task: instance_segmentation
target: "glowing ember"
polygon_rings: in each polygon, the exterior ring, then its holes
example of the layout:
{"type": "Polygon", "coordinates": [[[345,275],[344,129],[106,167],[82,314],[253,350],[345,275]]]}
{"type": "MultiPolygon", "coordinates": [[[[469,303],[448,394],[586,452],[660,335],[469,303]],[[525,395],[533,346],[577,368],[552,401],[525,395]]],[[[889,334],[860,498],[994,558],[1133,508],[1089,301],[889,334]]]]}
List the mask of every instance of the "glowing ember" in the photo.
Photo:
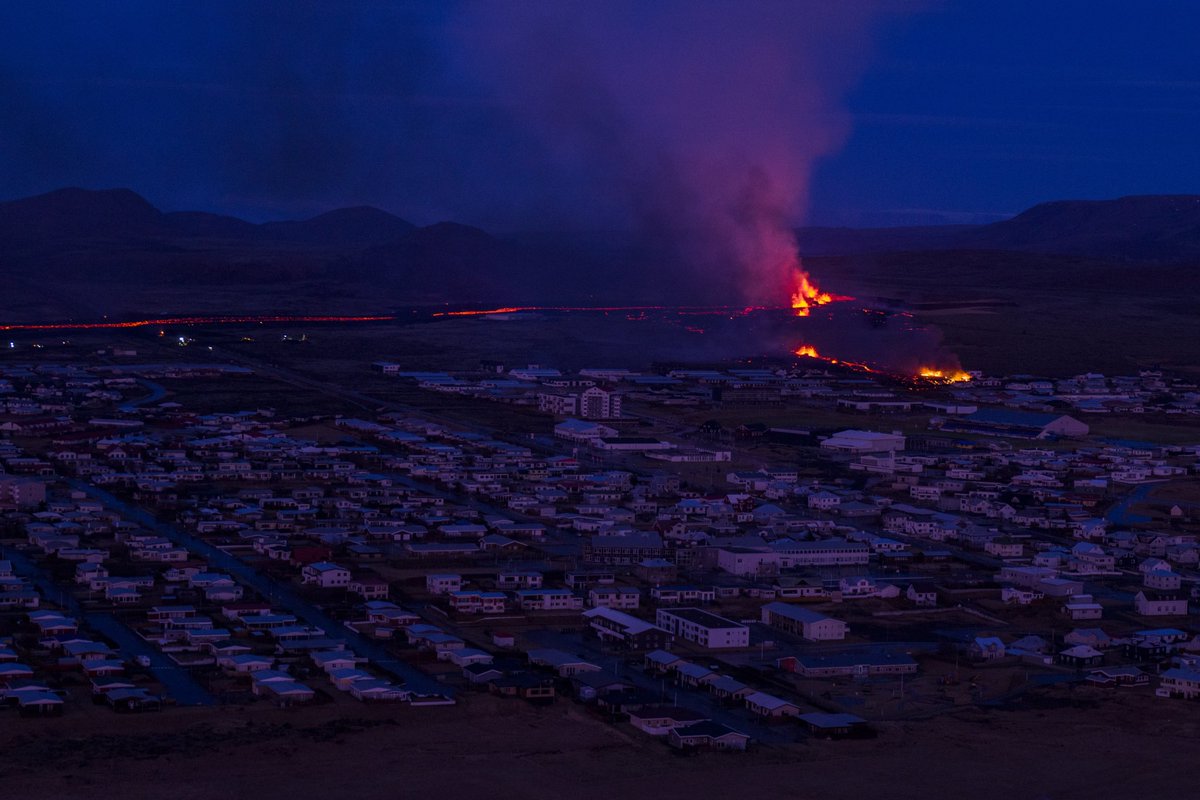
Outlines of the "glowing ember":
{"type": "Polygon", "coordinates": [[[821,359],[816,349],[811,345],[802,345],[793,352],[797,356],[821,359]]]}
{"type": "Polygon", "coordinates": [[[953,383],[968,382],[972,380],[972,376],[968,373],[962,370],[948,369],[940,369],[929,367],[921,367],[918,372],[918,377],[929,380],[953,383]]]}

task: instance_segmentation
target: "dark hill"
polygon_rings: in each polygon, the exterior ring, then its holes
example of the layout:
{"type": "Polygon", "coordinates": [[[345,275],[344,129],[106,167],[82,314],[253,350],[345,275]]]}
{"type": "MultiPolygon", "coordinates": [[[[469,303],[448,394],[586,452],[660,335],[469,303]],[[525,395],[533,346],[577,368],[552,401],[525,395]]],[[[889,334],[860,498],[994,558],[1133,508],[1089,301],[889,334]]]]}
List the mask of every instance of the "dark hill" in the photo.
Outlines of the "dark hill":
{"type": "Polygon", "coordinates": [[[125,189],[94,191],[76,188],[66,188],[37,196],[0,203],[0,243],[7,245],[31,243],[49,239],[78,239],[85,238],[120,239],[139,236],[153,236],[162,233],[163,215],[147,201],[135,192],[125,189]]]}
{"type": "Polygon", "coordinates": [[[356,245],[370,246],[394,241],[413,231],[416,226],[394,215],[373,207],[362,206],[335,210],[303,221],[268,222],[258,226],[260,235],[267,239],[318,244],[356,245]]]}
{"type": "Polygon", "coordinates": [[[1081,255],[1132,262],[1177,262],[1200,257],[1200,195],[1156,195],[1152,196],[1132,196],[1100,201],[1062,201],[1039,204],[1011,219],[987,225],[966,233],[962,241],[978,248],[1081,255]]]}
{"type": "Polygon", "coordinates": [[[986,225],[884,228],[803,228],[798,233],[802,254],[810,256],[867,254],[908,251],[940,251],[957,250],[1023,252],[1086,257],[1109,262],[1153,264],[1189,262],[1200,258],[1200,195],[1150,195],[1095,201],[1069,200],[1039,204],[1010,219],[986,225]]]}

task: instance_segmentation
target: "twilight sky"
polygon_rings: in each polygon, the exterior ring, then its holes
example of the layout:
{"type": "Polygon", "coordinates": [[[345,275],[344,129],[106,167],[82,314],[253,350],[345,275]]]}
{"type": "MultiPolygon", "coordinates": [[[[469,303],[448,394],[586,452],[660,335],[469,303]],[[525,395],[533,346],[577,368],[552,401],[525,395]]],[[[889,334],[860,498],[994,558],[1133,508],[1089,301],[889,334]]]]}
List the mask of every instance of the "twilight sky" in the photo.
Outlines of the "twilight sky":
{"type": "Polygon", "coordinates": [[[8,199],[68,185],[133,188],[164,209],[204,208],[259,219],[308,215],[340,205],[373,204],[422,224],[449,218],[497,229],[620,226],[683,201],[697,220],[730,198],[818,224],[894,224],[989,221],[1047,199],[1200,192],[1200,60],[1195,47],[1200,4],[1183,0],[1136,4],[1125,0],[893,1],[691,2],[458,0],[454,2],[255,0],[131,0],[110,4],[51,0],[0,5],[0,198],[8,199]]]}

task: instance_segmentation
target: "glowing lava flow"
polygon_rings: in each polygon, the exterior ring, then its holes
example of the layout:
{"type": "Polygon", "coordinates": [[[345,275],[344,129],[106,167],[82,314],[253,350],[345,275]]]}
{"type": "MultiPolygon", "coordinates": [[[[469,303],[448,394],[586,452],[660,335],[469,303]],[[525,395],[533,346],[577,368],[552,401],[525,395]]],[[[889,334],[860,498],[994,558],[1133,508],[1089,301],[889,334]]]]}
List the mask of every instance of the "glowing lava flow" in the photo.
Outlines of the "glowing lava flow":
{"type": "Polygon", "coordinates": [[[519,306],[484,309],[433,312],[432,317],[465,317],[530,312],[636,312],[659,311],[673,312],[683,315],[725,314],[732,313],[743,315],[756,311],[770,310],[765,306],[752,307],[736,306],[671,306],[634,305],[630,306],[519,306]]]}
{"type": "Polygon", "coordinates": [[[893,377],[904,380],[920,380],[936,383],[962,383],[971,381],[974,377],[961,369],[941,369],[929,367],[921,367],[915,376],[893,373],[863,363],[844,360],[821,355],[813,345],[805,344],[796,348],[792,353],[797,356],[814,359],[832,365],[836,365],[855,371],[876,374],[889,374],[893,377]]]}
{"type": "Polygon", "coordinates": [[[844,360],[820,355],[812,345],[801,345],[793,351],[796,356],[811,358],[833,365],[844,367],[856,371],[882,375],[882,371],[872,367],[864,363],[844,360]]]}
{"type": "Polygon", "coordinates": [[[918,372],[918,377],[929,380],[950,383],[957,383],[968,382],[972,380],[972,375],[962,370],[944,369],[946,370],[930,367],[921,367],[918,372]]]}
{"type": "Polygon", "coordinates": [[[809,316],[813,307],[825,305],[833,302],[850,301],[855,298],[849,296],[837,295],[822,291],[813,282],[807,272],[800,268],[796,268],[794,272],[794,286],[791,298],[791,306],[796,316],[804,317],[809,316]]]}
{"type": "Polygon", "coordinates": [[[390,315],[362,316],[292,315],[268,315],[252,316],[174,317],[113,322],[68,323],[16,324],[0,325],[0,331],[51,331],[74,330],[129,329],[153,326],[234,324],[301,323],[352,322],[387,321],[396,319],[390,315]]]}

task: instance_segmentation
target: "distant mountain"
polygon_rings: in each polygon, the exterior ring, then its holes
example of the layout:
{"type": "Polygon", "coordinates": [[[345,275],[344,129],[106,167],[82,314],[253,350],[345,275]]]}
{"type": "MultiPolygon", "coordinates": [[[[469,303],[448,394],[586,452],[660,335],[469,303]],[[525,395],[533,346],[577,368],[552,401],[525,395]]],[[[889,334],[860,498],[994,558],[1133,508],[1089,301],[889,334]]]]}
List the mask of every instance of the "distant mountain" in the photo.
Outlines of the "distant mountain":
{"type": "MultiPolygon", "coordinates": [[[[377,208],[361,207],[337,209],[308,219],[257,224],[233,217],[197,211],[162,212],[133,191],[70,188],[0,204],[0,320],[143,312],[240,311],[337,307],[376,310],[415,304],[634,304],[718,302],[736,294],[738,276],[696,272],[695,265],[677,254],[688,249],[677,242],[657,243],[617,232],[570,233],[536,232],[505,238],[454,221],[419,227],[377,208]]],[[[1139,272],[1138,284],[1155,293],[1191,274],[1192,265],[1200,262],[1200,196],[1151,196],[1102,201],[1065,201],[1042,204],[1005,221],[987,225],[863,229],[807,228],[797,231],[801,250],[824,284],[837,292],[881,296],[903,282],[917,296],[1002,293],[1014,286],[1033,286],[1050,293],[1111,282],[1130,263],[1155,267],[1139,272]]]]}
{"type": "Polygon", "coordinates": [[[0,203],[0,243],[8,245],[55,245],[65,241],[96,240],[109,242],[134,240],[213,239],[267,242],[290,242],[326,246],[371,246],[399,239],[416,228],[413,224],[380,209],[367,207],[337,209],[303,221],[285,221],[256,224],[233,217],[194,211],[163,213],[139,195],[128,189],[94,190],[68,188],[33,197],[0,203]]]}
{"type": "Polygon", "coordinates": [[[375,245],[396,240],[417,229],[415,225],[391,214],[373,207],[360,206],[335,210],[303,221],[268,222],[257,227],[262,238],[318,244],[375,245]]]}
{"type": "Polygon", "coordinates": [[[93,191],[76,188],[66,188],[38,196],[0,203],[0,242],[6,245],[37,243],[46,240],[71,240],[84,238],[115,239],[139,236],[143,237],[159,235],[162,230],[162,214],[141,196],[127,189],[93,191]]]}
{"type": "Polygon", "coordinates": [[[1160,196],[1133,196],[1101,201],[1061,201],[1039,204],[1011,219],[986,225],[964,234],[963,243],[978,248],[1077,255],[1132,262],[1177,262],[1200,257],[1200,195],[1164,195],[1160,196]]]}
{"type": "Polygon", "coordinates": [[[1010,219],[986,225],[859,229],[839,228],[804,228],[797,232],[803,254],[816,256],[865,254],[906,251],[979,250],[1082,256],[1110,262],[1156,264],[1174,264],[1200,259],[1200,195],[1149,195],[1098,201],[1067,200],[1039,204],[1010,219]]]}

